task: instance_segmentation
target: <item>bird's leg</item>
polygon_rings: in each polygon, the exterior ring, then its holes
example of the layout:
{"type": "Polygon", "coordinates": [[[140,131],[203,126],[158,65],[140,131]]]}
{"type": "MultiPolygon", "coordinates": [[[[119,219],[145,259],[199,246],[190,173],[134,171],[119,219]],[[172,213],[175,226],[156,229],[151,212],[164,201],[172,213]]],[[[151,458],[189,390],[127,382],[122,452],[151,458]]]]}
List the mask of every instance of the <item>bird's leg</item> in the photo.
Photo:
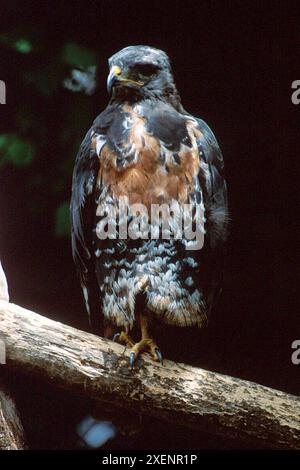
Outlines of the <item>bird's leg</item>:
{"type": "Polygon", "coordinates": [[[138,343],[134,344],[131,348],[130,357],[130,364],[132,369],[139,354],[143,352],[149,352],[155,361],[163,362],[161,353],[157,345],[151,337],[150,337],[148,329],[148,317],[144,314],[140,314],[141,339],[138,343]]]}

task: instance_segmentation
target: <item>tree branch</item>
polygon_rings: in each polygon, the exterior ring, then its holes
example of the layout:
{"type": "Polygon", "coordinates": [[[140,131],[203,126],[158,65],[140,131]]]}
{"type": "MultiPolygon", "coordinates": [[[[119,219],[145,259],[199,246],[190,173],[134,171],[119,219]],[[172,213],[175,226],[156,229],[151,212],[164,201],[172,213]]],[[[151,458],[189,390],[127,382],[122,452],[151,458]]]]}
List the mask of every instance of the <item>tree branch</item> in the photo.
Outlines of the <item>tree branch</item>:
{"type": "Polygon", "coordinates": [[[129,355],[122,346],[63,324],[51,320],[16,305],[0,301],[0,329],[5,337],[7,352],[7,366],[1,367],[18,368],[28,374],[42,378],[58,387],[78,393],[109,406],[113,406],[116,414],[118,409],[123,412],[152,416],[179,426],[186,426],[197,430],[241,440],[255,445],[279,448],[300,448],[300,398],[250,382],[181,364],[165,361],[164,366],[154,363],[146,356],[140,359],[138,367],[132,372],[129,368],[129,355]]]}
{"type": "MultiPolygon", "coordinates": [[[[3,379],[0,382],[0,450],[22,450],[26,448],[24,432],[16,407],[13,397],[8,391],[3,379]]],[[[9,299],[7,281],[0,261],[0,298],[2,304],[6,304],[9,299]]],[[[6,361],[6,354],[5,341],[1,334],[1,327],[0,330],[0,369],[6,361]]]]}

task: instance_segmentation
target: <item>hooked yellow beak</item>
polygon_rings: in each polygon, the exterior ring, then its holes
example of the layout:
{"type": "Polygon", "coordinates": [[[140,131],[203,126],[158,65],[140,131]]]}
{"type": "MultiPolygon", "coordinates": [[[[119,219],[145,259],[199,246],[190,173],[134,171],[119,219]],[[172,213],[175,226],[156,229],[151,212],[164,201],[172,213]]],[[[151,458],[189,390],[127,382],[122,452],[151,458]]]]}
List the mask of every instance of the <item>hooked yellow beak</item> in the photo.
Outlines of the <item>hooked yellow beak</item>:
{"type": "Polygon", "coordinates": [[[120,83],[129,84],[135,85],[140,87],[144,85],[144,82],[137,81],[126,78],[122,76],[122,71],[120,67],[116,65],[115,65],[111,67],[110,72],[108,76],[107,83],[107,87],[108,93],[111,93],[112,88],[115,84],[120,83]]]}

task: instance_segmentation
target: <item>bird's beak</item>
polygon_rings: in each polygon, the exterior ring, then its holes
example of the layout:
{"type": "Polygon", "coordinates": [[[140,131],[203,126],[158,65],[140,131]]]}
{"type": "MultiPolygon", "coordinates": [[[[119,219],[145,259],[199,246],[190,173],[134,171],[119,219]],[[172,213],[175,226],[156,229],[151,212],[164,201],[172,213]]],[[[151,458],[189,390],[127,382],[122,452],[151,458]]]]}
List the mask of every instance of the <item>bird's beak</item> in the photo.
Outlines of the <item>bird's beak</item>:
{"type": "Polygon", "coordinates": [[[122,71],[120,67],[115,65],[111,69],[107,79],[107,90],[110,95],[112,88],[112,87],[118,83],[120,83],[142,87],[144,84],[144,82],[136,81],[126,78],[122,76],[122,71]]]}
{"type": "Polygon", "coordinates": [[[122,70],[117,66],[112,66],[112,67],[108,76],[107,81],[107,90],[110,95],[112,88],[117,81],[119,81],[120,78],[122,74],[122,70]]]}

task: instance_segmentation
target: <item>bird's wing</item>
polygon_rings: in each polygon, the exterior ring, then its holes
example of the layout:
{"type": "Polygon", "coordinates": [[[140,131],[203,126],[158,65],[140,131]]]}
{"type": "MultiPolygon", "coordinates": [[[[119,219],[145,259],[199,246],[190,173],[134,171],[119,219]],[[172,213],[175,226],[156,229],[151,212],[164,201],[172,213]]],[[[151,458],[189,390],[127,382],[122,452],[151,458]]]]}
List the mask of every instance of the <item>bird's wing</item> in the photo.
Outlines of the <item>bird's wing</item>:
{"type": "Polygon", "coordinates": [[[208,125],[201,119],[197,117],[197,127],[200,132],[197,139],[199,154],[201,161],[199,175],[199,181],[203,194],[206,222],[205,227],[207,244],[209,248],[210,256],[209,254],[210,264],[208,270],[211,274],[211,286],[208,301],[209,311],[217,299],[221,290],[223,278],[225,251],[225,244],[228,233],[228,212],[227,189],[226,182],[224,176],[224,165],[223,156],[221,150],[214,134],[208,125]]]}
{"type": "Polygon", "coordinates": [[[210,128],[203,120],[198,118],[197,125],[200,131],[200,135],[197,140],[198,147],[201,160],[199,176],[200,184],[203,191],[205,209],[207,220],[207,230],[209,234],[210,245],[213,248],[223,245],[227,238],[228,220],[228,212],[227,191],[226,182],[224,176],[224,165],[223,156],[221,150],[214,134],[210,128]]]}
{"type": "Polygon", "coordinates": [[[99,169],[99,159],[97,153],[92,147],[92,138],[94,131],[92,127],[86,135],[80,147],[76,160],[73,175],[71,205],[70,204],[71,220],[72,253],[76,265],[84,295],[86,307],[91,320],[94,299],[99,297],[93,293],[96,288],[92,266],[92,258],[91,254],[92,244],[93,225],[95,213],[95,188],[97,176],[99,169]]]}

